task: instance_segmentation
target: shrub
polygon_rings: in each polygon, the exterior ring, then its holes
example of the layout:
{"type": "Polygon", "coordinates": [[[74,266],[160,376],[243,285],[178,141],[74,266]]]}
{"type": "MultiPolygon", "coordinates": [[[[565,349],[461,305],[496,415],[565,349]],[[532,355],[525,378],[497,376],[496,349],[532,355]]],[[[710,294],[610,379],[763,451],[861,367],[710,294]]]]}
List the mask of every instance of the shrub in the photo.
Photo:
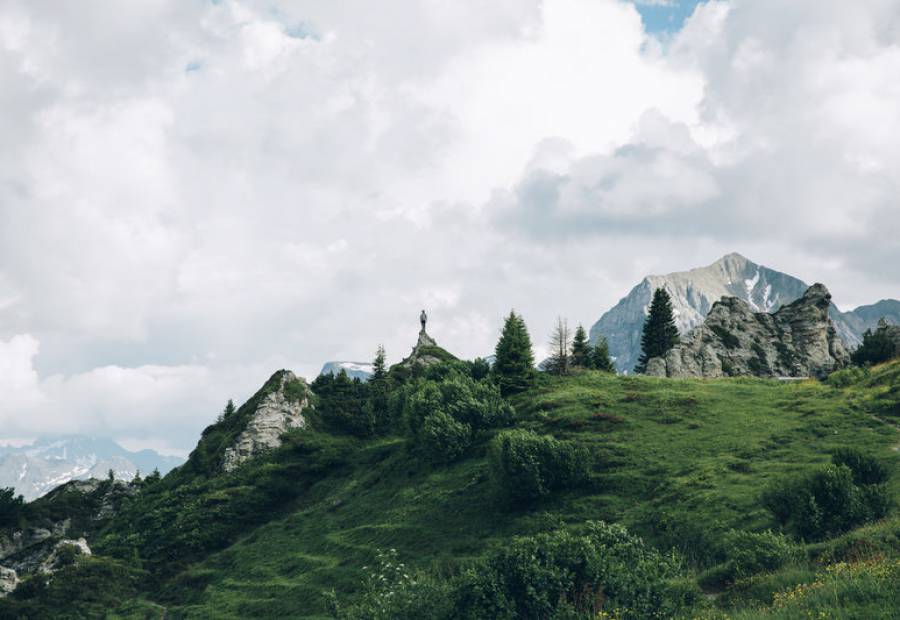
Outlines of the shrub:
{"type": "Polygon", "coordinates": [[[731,579],[740,578],[766,571],[771,571],[779,568],[798,556],[798,549],[786,538],[780,534],[769,531],[755,532],[732,530],[726,534],[723,540],[721,552],[726,559],[727,573],[731,579]]]}
{"type": "Polygon", "coordinates": [[[668,580],[678,573],[679,566],[676,560],[647,547],[641,539],[631,535],[624,527],[600,522],[588,522],[586,533],[579,535],[563,530],[531,537],[514,539],[462,574],[454,586],[454,618],[596,618],[603,611],[616,609],[618,619],[659,617],[669,617],[690,603],[695,593],[668,580]]]}
{"type": "Polygon", "coordinates": [[[452,369],[437,379],[419,379],[406,384],[392,395],[392,415],[403,419],[406,432],[412,439],[415,446],[423,450],[430,460],[448,461],[460,458],[481,431],[510,424],[513,416],[512,408],[501,396],[498,387],[487,380],[475,381],[468,375],[452,369]]]}
{"type": "Polygon", "coordinates": [[[827,377],[826,382],[829,385],[836,388],[844,388],[857,383],[866,378],[869,374],[868,368],[862,367],[850,367],[832,373],[827,377]]]}
{"type": "Polygon", "coordinates": [[[770,486],[762,496],[763,505],[771,512],[778,522],[804,540],[820,540],[843,532],[862,524],[885,516],[890,505],[890,497],[885,486],[878,484],[856,485],[852,469],[844,464],[830,464],[820,470],[804,476],[781,480],[770,486]]]}
{"type": "Polygon", "coordinates": [[[875,485],[885,483],[889,476],[889,470],[874,457],[852,448],[839,448],[832,456],[832,462],[836,465],[845,465],[850,469],[853,475],[854,485],[875,485]]]}
{"type": "Polygon", "coordinates": [[[472,432],[470,427],[464,423],[460,423],[451,416],[441,410],[437,410],[426,417],[421,434],[421,446],[425,449],[427,457],[431,460],[437,462],[448,462],[456,460],[464,454],[470,445],[472,432]]]}
{"type": "Polygon", "coordinates": [[[554,491],[576,486],[588,478],[590,470],[590,461],[588,453],[568,442],[560,441],[552,437],[524,430],[514,430],[501,433],[491,444],[489,461],[491,476],[500,494],[513,502],[529,501],[549,494],[554,491]]]}
{"type": "Polygon", "coordinates": [[[422,574],[412,573],[403,562],[400,562],[396,550],[378,551],[375,566],[362,568],[366,573],[363,596],[351,606],[341,607],[333,591],[330,595],[334,617],[343,620],[394,620],[400,618],[412,620],[429,620],[439,618],[448,618],[448,602],[446,582],[436,580],[422,574]]]}

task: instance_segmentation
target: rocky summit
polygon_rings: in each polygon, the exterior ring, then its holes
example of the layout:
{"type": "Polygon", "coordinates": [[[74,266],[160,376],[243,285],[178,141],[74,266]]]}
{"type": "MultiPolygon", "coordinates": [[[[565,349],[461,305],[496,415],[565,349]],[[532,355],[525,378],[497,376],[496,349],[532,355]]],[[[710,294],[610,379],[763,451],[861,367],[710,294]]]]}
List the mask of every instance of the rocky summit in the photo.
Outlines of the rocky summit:
{"type": "Polygon", "coordinates": [[[440,363],[457,359],[451,353],[440,347],[434,339],[423,329],[420,330],[416,344],[409,356],[396,365],[395,367],[410,369],[417,367],[425,367],[440,363]]]}
{"type": "Polygon", "coordinates": [[[821,377],[849,363],[849,356],[829,316],[831,296],[824,284],[815,284],[807,289],[801,298],[773,313],[757,312],[744,300],[734,297],[724,297],[713,305],[704,323],[695,328],[664,357],[651,358],[647,366],[647,374],[656,376],[685,377],[757,376],[764,377],[821,377]]]}
{"type": "Polygon", "coordinates": [[[303,412],[310,407],[310,391],[304,379],[287,370],[281,370],[269,381],[274,383],[274,389],[265,394],[251,415],[245,428],[225,451],[221,467],[227,472],[235,469],[243,462],[263,452],[279,447],[282,441],[281,436],[290,429],[305,427],[307,422],[303,412]]]}

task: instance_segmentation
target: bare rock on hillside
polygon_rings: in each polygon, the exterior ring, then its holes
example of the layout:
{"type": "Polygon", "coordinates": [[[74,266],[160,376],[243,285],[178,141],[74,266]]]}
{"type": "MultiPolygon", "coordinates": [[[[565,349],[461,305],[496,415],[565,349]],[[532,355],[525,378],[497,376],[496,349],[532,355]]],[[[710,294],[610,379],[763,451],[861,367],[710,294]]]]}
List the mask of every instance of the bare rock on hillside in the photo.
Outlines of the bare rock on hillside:
{"type": "Polygon", "coordinates": [[[772,377],[821,377],[849,363],[849,356],[829,316],[831,296],[824,284],[815,284],[807,289],[801,298],[773,313],[755,312],[747,302],[735,297],[725,297],[713,305],[704,323],[695,328],[663,358],[650,359],[646,373],[654,376],[687,377],[751,376],[772,377]]]}
{"type": "Polygon", "coordinates": [[[226,472],[232,471],[245,461],[262,453],[281,446],[283,434],[290,429],[306,427],[307,421],[303,412],[310,407],[310,391],[304,379],[297,377],[292,371],[282,370],[279,374],[277,387],[265,396],[254,411],[246,427],[224,453],[223,468],[226,472]]]}

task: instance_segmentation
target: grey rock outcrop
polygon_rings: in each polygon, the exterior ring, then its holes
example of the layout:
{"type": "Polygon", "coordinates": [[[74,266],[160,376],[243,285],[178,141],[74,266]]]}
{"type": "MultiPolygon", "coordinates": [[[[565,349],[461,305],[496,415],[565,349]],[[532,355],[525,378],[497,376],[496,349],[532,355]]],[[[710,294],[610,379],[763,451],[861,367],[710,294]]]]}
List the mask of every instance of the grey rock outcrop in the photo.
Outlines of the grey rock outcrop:
{"type": "Polygon", "coordinates": [[[0,598],[4,597],[16,589],[18,585],[19,581],[17,573],[14,569],[0,566],[0,598]]]}
{"type": "Polygon", "coordinates": [[[283,434],[288,430],[306,427],[307,421],[303,412],[310,407],[310,391],[304,379],[297,377],[292,371],[282,370],[273,378],[278,382],[274,389],[264,396],[252,414],[245,428],[225,451],[222,465],[224,472],[232,471],[244,462],[262,453],[281,446],[283,434]]]}
{"type": "Polygon", "coordinates": [[[409,356],[400,362],[397,366],[409,369],[416,367],[425,367],[447,361],[456,359],[453,355],[441,348],[433,338],[428,335],[424,328],[419,331],[417,342],[409,356]]]}
{"type": "Polygon", "coordinates": [[[66,554],[66,550],[71,550],[71,555],[75,556],[80,555],[90,556],[92,553],[85,538],[81,537],[77,539],[64,539],[59,541],[52,547],[50,551],[37,568],[37,571],[44,574],[51,574],[63,566],[67,563],[66,554]]]}
{"type": "MultiPolygon", "coordinates": [[[[710,265],[682,272],[647,276],[610,310],[603,314],[590,330],[591,343],[595,343],[600,335],[606,338],[618,372],[631,372],[637,362],[641,352],[640,338],[646,313],[655,288],[664,288],[671,295],[676,324],[682,336],[701,323],[716,302],[724,297],[737,297],[746,302],[754,312],[772,312],[800,298],[808,287],[803,281],[784,273],[759,265],[736,253],[725,256],[710,265]]],[[[847,347],[854,348],[860,343],[863,332],[869,328],[874,328],[879,318],[885,315],[891,323],[900,323],[900,302],[893,300],[883,300],[871,306],[862,306],[848,312],[841,312],[834,304],[830,305],[829,312],[837,332],[847,347]]]]}
{"type": "Polygon", "coordinates": [[[682,377],[758,376],[765,377],[821,377],[849,363],[849,356],[829,316],[831,296],[824,284],[815,284],[805,291],[801,298],[773,313],[755,312],[748,303],[735,297],[726,297],[715,303],[703,323],[695,328],[663,358],[654,358],[648,361],[647,374],[655,376],[682,377]]]}

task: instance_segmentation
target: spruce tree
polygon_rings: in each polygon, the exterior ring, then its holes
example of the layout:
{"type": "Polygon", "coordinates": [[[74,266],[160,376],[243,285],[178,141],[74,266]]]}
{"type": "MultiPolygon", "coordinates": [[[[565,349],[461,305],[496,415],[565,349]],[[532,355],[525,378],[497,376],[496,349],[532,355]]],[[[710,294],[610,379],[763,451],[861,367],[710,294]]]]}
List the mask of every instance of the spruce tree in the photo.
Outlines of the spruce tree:
{"type": "Polygon", "coordinates": [[[588,340],[587,334],[582,325],[578,325],[575,332],[571,349],[572,353],[571,357],[572,365],[576,367],[592,368],[591,349],[588,340]]]}
{"type": "Polygon", "coordinates": [[[599,370],[606,372],[615,372],[615,367],[609,353],[608,344],[604,336],[598,335],[595,346],[592,348],[590,356],[590,367],[599,370]]]}
{"type": "Polygon", "coordinates": [[[526,326],[522,317],[511,311],[505,321],[501,336],[495,348],[495,361],[492,371],[502,395],[507,395],[525,390],[532,385],[534,378],[534,361],[531,341],[526,326]]]}
{"type": "Polygon", "coordinates": [[[641,341],[642,353],[634,372],[641,373],[646,371],[647,362],[652,358],[664,356],[679,340],[678,331],[674,321],[672,305],[670,296],[662,287],[655,290],[649,310],[648,316],[644,323],[641,341]]]}
{"type": "Polygon", "coordinates": [[[390,428],[389,411],[389,394],[388,375],[386,367],[384,346],[379,345],[373,363],[373,373],[368,382],[368,399],[366,405],[366,413],[374,419],[376,433],[386,433],[390,428]]]}

